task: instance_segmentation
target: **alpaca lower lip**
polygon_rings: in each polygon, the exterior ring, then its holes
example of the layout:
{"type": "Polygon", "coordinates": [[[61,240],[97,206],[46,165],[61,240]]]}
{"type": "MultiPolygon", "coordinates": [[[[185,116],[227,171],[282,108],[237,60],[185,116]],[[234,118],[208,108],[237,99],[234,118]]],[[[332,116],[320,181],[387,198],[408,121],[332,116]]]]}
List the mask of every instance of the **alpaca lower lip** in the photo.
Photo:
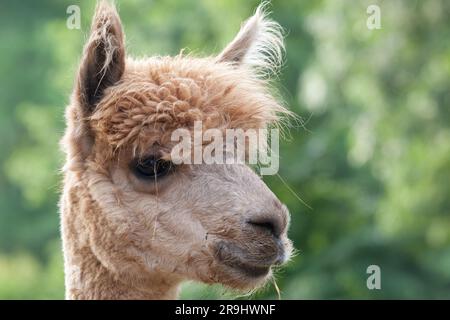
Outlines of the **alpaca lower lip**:
{"type": "Polygon", "coordinates": [[[236,264],[231,264],[227,265],[237,270],[238,270],[244,274],[249,277],[258,277],[263,276],[269,273],[270,269],[270,266],[257,266],[247,265],[243,263],[234,263],[236,264]]]}
{"type": "Polygon", "coordinates": [[[221,263],[238,271],[249,277],[259,277],[264,276],[268,274],[273,263],[266,260],[266,258],[262,258],[262,263],[255,263],[255,260],[249,263],[242,252],[242,250],[234,245],[229,243],[221,242],[216,246],[216,256],[221,263]]]}
{"type": "Polygon", "coordinates": [[[252,277],[254,278],[264,276],[269,273],[270,269],[270,266],[265,266],[259,267],[261,266],[255,266],[247,265],[243,263],[236,263],[234,264],[228,264],[226,265],[236,270],[237,270],[242,273],[248,277],[252,277]]]}

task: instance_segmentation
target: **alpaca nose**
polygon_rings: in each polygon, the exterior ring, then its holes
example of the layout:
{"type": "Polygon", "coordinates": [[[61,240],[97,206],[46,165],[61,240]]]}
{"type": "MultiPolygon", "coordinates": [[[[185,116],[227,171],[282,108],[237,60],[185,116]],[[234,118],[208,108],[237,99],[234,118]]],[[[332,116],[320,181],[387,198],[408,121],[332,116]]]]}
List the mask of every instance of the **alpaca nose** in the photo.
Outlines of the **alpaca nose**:
{"type": "Polygon", "coordinates": [[[275,238],[279,238],[284,229],[283,222],[281,218],[277,216],[273,215],[275,216],[264,216],[252,218],[248,220],[247,221],[248,224],[257,229],[264,230],[270,232],[275,238]]]}

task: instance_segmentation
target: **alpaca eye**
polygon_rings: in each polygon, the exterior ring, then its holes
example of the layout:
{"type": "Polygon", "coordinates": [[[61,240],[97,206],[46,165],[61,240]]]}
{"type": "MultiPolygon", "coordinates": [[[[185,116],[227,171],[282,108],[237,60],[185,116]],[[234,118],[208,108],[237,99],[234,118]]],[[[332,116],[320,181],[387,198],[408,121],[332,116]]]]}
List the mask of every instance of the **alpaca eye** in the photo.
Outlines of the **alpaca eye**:
{"type": "Polygon", "coordinates": [[[153,157],[150,157],[145,159],[137,161],[133,166],[133,170],[135,175],[139,178],[146,179],[150,179],[164,176],[169,173],[172,168],[172,162],[164,160],[153,157]]]}

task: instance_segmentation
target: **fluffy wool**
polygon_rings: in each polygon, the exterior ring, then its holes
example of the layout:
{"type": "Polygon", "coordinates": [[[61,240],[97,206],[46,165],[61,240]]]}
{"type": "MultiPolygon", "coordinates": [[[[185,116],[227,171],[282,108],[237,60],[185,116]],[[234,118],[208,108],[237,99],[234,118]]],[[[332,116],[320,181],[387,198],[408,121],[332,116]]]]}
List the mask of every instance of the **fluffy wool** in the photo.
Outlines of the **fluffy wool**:
{"type": "Polygon", "coordinates": [[[66,155],[64,170],[64,189],[61,198],[61,226],[65,263],[66,297],[70,299],[165,299],[176,298],[180,282],[187,279],[211,283],[220,283],[235,289],[250,290],[263,284],[271,276],[270,267],[288,260],[292,246],[286,235],[289,219],[288,211],[255,173],[245,165],[215,165],[177,166],[167,176],[146,180],[136,175],[132,166],[146,157],[157,158],[171,150],[170,135],[177,128],[192,129],[195,120],[201,120],[205,128],[264,128],[278,122],[280,114],[288,113],[273,96],[267,78],[262,76],[261,70],[275,70],[280,64],[283,47],[280,26],[267,18],[261,6],[243,27],[234,40],[216,57],[201,58],[181,55],[174,57],[152,57],[136,60],[126,55],[121,21],[114,6],[103,0],[97,6],[89,38],[84,49],[70,104],[66,110],[66,131],[61,143],[66,155]]]}

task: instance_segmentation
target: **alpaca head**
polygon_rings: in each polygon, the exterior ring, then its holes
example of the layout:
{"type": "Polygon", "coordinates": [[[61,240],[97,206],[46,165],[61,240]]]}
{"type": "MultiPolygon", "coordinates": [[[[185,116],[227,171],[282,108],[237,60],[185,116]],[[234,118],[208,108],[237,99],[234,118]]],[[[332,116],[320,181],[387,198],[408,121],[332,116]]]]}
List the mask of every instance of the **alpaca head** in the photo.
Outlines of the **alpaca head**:
{"type": "Polygon", "coordinates": [[[290,257],[291,245],[287,237],[289,218],[287,209],[266,186],[260,177],[246,164],[173,164],[170,153],[175,144],[170,137],[174,130],[181,128],[192,130],[195,121],[201,121],[203,128],[230,129],[261,129],[277,122],[279,115],[285,111],[272,96],[267,82],[261,75],[279,65],[283,43],[278,24],[267,19],[261,9],[245,23],[233,41],[217,57],[197,58],[181,55],[174,57],[153,57],[137,60],[126,56],[121,22],[113,6],[103,2],[97,6],[90,37],[86,43],[70,105],[67,110],[67,129],[63,144],[68,157],[66,183],[79,186],[80,196],[90,200],[80,206],[82,224],[76,232],[77,244],[85,243],[108,270],[119,277],[137,281],[143,277],[155,275],[175,283],[185,279],[197,280],[207,283],[220,283],[236,289],[251,289],[265,282],[270,276],[272,267],[283,263],[290,257]]]}

